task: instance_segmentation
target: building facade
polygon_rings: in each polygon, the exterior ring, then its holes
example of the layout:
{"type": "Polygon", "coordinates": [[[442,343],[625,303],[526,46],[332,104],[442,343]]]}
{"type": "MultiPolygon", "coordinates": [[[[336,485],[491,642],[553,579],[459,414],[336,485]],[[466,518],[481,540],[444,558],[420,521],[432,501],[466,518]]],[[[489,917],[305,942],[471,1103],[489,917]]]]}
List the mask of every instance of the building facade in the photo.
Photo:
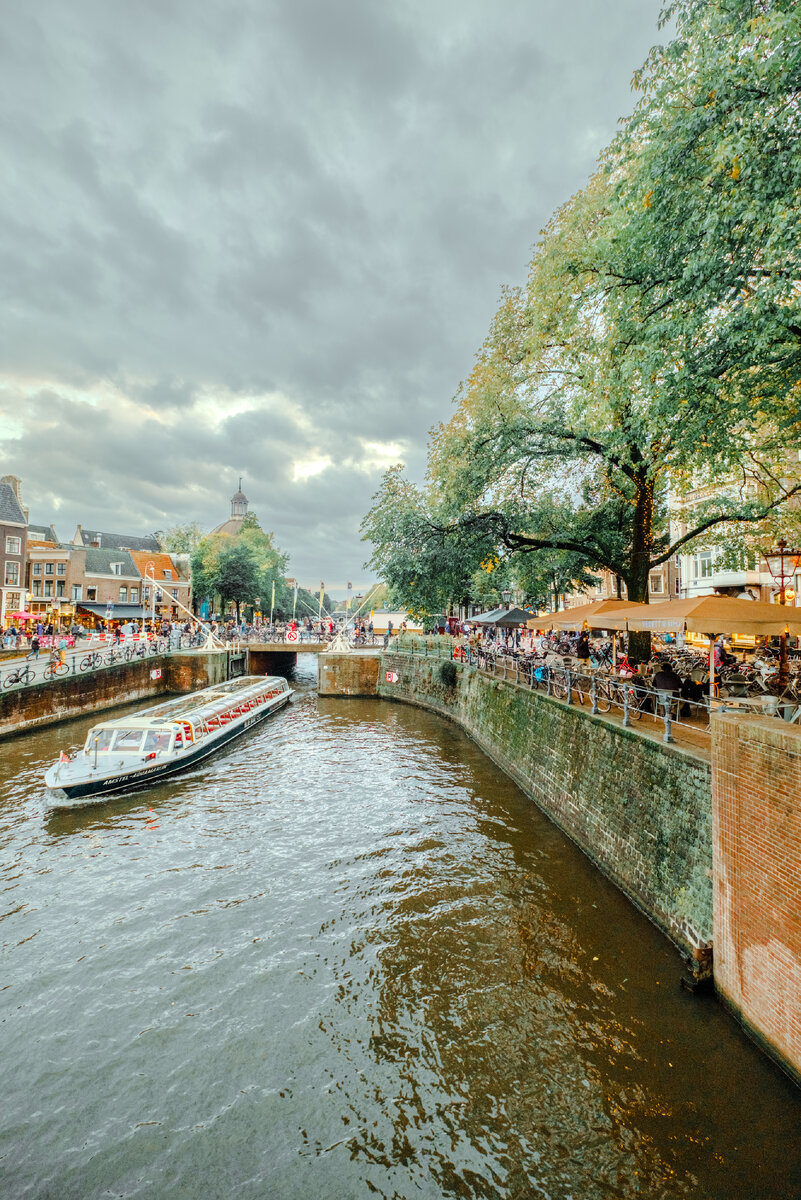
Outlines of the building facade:
{"type": "Polygon", "coordinates": [[[25,587],[25,567],[27,548],[27,535],[28,515],[21,502],[21,483],[17,476],[4,476],[0,481],[0,626],[4,627],[15,619],[12,614],[25,611],[26,592],[25,587]]]}

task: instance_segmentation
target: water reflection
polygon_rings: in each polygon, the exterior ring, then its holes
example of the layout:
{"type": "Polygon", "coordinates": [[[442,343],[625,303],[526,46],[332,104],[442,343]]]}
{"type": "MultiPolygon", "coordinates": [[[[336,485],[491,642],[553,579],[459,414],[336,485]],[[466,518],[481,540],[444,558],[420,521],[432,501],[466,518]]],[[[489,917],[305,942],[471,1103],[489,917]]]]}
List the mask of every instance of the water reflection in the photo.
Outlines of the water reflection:
{"type": "Polygon", "coordinates": [[[504,1197],[785,1197],[800,1194],[799,1095],[745,1040],[713,1000],[692,998],[677,989],[679,962],[665,942],[455,727],[408,708],[366,701],[320,701],[301,678],[295,705],[194,772],[98,807],[47,816],[42,807],[41,770],[67,739],[79,743],[92,720],[6,743],[0,790],[5,1128],[0,1139],[3,1194],[34,1197],[171,1196],[504,1197]]]}

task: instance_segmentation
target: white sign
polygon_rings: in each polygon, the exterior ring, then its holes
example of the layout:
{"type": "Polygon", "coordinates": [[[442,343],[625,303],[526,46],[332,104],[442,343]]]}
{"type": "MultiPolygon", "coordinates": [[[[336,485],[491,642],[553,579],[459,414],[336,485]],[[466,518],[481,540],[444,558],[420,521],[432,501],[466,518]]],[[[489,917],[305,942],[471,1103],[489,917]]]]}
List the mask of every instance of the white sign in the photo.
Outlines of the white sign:
{"type": "Polygon", "coordinates": [[[298,642],[298,633],[297,629],[289,629],[286,633],[286,640],[289,642],[298,642]]]}
{"type": "Polygon", "coordinates": [[[162,679],[162,673],[161,669],[155,669],[150,671],[150,676],[152,680],[162,679]]]}
{"type": "Polygon", "coordinates": [[[386,682],[391,683],[396,683],[399,681],[399,677],[397,673],[390,671],[386,671],[386,682]]]}

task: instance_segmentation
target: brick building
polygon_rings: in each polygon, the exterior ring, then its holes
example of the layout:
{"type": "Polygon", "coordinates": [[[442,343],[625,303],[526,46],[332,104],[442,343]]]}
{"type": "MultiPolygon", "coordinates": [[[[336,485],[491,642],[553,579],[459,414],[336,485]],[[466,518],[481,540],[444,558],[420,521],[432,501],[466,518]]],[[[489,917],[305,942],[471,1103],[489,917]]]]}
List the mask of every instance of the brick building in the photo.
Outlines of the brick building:
{"type": "Polygon", "coordinates": [[[15,476],[4,476],[0,481],[0,626],[5,626],[10,618],[10,613],[24,610],[26,597],[25,584],[25,565],[27,546],[27,511],[22,507],[20,479],[15,476]]]}

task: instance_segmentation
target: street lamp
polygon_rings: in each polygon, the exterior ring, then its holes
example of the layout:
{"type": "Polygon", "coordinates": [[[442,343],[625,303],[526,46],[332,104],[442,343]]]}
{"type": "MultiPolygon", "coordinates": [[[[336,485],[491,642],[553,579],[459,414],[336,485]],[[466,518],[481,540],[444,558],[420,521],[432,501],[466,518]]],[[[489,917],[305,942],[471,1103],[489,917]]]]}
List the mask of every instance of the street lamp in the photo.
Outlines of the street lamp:
{"type": "MultiPolygon", "coordinates": [[[[798,569],[801,558],[801,551],[788,550],[788,544],[783,538],[777,542],[777,550],[765,554],[765,559],[771,576],[779,583],[779,603],[785,606],[787,599],[787,582],[793,578],[798,569]]],[[[781,687],[786,686],[789,678],[789,671],[787,655],[787,632],[782,632],[780,639],[779,683],[781,687]]]]}
{"type": "Polygon", "coordinates": [[[502,599],[505,605],[508,607],[512,597],[512,591],[508,589],[504,589],[501,593],[502,599]]]}

